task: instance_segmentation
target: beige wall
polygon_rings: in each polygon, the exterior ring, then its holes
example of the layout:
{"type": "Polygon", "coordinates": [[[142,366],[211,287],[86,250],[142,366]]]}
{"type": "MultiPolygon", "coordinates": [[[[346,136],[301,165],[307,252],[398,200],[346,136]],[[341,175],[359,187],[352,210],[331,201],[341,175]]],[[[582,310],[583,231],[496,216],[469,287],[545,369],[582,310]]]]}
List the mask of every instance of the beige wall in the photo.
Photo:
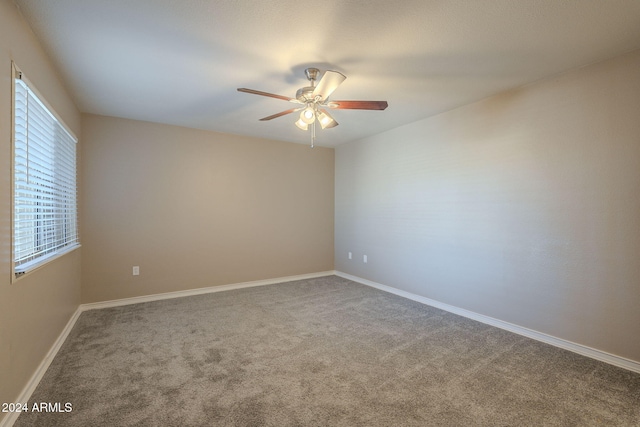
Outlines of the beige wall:
{"type": "MultiPolygon", "coordinates": [[[[0,280],[0,402],[14,402],[80,303],[80,250],[74,251],[11,284],[11,236],[10,232],[11,220],[11,92],[12,88],[11,61],[15,62],[66,123],[76,134],[80,134],[80,114],[70,99],[38,42],[10,0],[0,0],[0,147],[0,280]]],[[[5,414],[0,413],[0,421],[5,414]]]]}
{"type": "Polygon", "coordinates": [[[94,115],[83,115],[83,145],[82,180],[85,197],[82,212],[83,261],[82,266],[82,302],[99,301],[324,271],[333,269],[334,156],[333,149],[281,142],[94,115]],[[140,276],[132,276],[133,265],[140,266],[140,276]]]}
{"type": "Polygon", "coordinates": [[[626,55],[568,73],[341,147],[336,148],[336,269],[390,286],[640,362],[640,149],[640,50],[626,55]],[[354,260],[347,260],[348,251],[354,252],[354,260]],[[368,264],[362,262],[362,254],[368,254],[368,264]]]}

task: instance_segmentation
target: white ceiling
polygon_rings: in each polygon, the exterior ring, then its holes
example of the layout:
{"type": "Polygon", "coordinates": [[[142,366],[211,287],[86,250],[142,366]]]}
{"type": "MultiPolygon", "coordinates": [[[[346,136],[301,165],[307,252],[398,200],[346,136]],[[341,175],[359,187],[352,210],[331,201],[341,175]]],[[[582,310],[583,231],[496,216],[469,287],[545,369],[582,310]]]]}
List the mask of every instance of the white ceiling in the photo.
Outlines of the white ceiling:
{"type": "Polygon", "coordinates": [[[80,110],[86,112],[308,144],[309,136],[294,126],[294,114],[262,123],[258,119],[293,107],[285,101],[236,92],[240,86],[294,97],[297,89],[308,84],[303,71],[309,66],[340,71],[348,78],[334,93],[332,99],[388,100],[389,106],[384,112],[344,110],[331,112],[341,126],[318,132],[318,145],[331,146],[368,136],[429,116],[571,69],[640,48],[640,0],[277,0],[15,0],[57,66],[80,110]]]}

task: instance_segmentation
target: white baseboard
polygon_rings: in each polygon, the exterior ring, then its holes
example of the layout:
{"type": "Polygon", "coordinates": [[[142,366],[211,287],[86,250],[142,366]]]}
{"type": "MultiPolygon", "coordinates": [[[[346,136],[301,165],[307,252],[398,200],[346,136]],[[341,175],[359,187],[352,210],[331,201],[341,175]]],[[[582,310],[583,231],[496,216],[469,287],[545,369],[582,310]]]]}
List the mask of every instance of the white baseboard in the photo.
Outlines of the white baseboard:
{"type": "MultiPolygon", "coordinates": [[[[22,391],[14,402],[28,402],[32,394],[38,385],[42,378],[72,329],[81,313],[81,310],[78,308],[71,317],[54,343],[22,391]]],[[[18,412],[9,412],[5,418],[0,421],[0,427],[9,427],[13,425],[21,413],[18,412]]]]}
{"type": "Polygon", "coordinates": [[[293,281],[322,277],[336,274],[334,270],[322,272],[268,279],[246,282],[202,288],[164,293],[135,297],[84,304],[80,305],[80,310],[83,311],[113,307],[176,298],[212,293],[245,288],[268,285],[293,281]]]}
{"type": "Polygon", "coordinates": [[[395,288],[342,272],[336,270],[335,275],[359,283],[428,305],[474,320],[512,332],[542,342],[567,350],[622,368],[635,372],[640,373],[640,362],[635,361],[618,356],[599,350],[562,339],[513,324],[460,308],[395,288]]]}

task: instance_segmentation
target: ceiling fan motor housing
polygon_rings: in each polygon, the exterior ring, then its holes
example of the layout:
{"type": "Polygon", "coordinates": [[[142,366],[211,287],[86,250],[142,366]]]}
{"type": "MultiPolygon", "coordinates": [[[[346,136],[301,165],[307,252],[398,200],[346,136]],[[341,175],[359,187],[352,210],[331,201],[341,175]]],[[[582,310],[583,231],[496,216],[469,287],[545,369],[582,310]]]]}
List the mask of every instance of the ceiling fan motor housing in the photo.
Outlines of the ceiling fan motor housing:
{"type": "Polygon", "coordinates": [[[296,92],[296,99],[304,103],[313,101],[314,97],[313,94],[315,87],[311,86],[307,86],[309,87],[304,87],[300,89],[296,92]]]}

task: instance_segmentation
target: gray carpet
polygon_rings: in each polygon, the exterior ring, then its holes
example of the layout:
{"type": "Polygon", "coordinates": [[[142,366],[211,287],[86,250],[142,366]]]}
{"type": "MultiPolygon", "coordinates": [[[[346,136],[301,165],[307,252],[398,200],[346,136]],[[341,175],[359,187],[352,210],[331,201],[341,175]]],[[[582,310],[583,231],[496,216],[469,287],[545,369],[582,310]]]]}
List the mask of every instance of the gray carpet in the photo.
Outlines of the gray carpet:
{"type": "Polygon", "coordinates": [[[29,402],[72,403],[71,413],[22,413],[15,426],[314,426],[640,426],[640,375],[593,360],[489,326],[333,276],[322,278],[83,312],[29,402]]]}

